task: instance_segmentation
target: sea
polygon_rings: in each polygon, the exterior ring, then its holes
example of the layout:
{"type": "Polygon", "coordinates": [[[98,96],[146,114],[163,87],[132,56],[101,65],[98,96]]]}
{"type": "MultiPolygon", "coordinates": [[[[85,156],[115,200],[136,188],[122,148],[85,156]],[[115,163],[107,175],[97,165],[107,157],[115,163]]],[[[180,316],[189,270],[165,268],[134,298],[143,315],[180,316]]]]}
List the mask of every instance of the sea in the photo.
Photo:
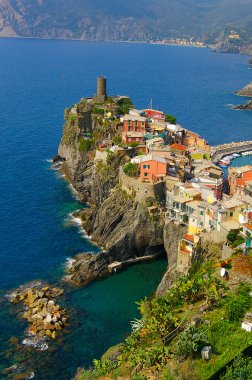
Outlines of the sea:
{"type": "MultiPolygon", "coordinates": [[[[186,128],[198,132],[213,145],[231,141],[252,140],[252,111],[234,111],[234,105],[247,101],[233,94],[252,80],[252,71],[247,64],[248,56],[214,53],[207,49],[199,48],[127,43],[67,41],[28,39],[8,39],[0,38],[0,296],[0,371],[9,366],[18,365],[33,370],[36,380],[70,380],[78,367],[90,366],[94,358],[98,358],[111,346],[123,340],[131,330],[130,322],[139,316],[136,302],[154,294],[168,263],[163,259],[150,263],[140,264],[85,287],[78,288],[62,283],[67,259],[80,252],[99,250],[71,218],[71,212],[86,206],[79,203],[69,185],[58,171],[52,166],[51,159],[57,152],[62,133],[64,109],[77,102],[81,97],[92,96],[96,91],[96,76],[107,76],[109,95],[129,95],[137,108],[148,107],[152,103],[153,107],[176,116],[178,122],[186,128]],[[45,352],[28,349],[21,345],[27,324],[17,316],[17,308],[6,301],[5,293],[32,280],[40,280],[63,287],[65,291],[64,302],[71,316],[71,322],[65,335],[45,352]]],[[[252,156],[242,159],[242,164],[252,163],[252,156]]]]}

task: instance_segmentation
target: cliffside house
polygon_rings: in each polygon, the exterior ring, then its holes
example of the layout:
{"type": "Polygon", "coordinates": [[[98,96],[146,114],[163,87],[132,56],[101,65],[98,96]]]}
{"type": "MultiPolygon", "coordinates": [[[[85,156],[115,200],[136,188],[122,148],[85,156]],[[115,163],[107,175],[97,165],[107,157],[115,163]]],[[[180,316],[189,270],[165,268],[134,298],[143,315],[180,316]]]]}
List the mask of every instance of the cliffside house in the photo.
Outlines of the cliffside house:
{"type": "Polygon", "coordinates": [[[230,195],[239,194],[245,194],[248,181],[252,181],[252,166],[250,165],[246,165],[246,166],[234,168],[233,167],[229,167],[228,172],[229,172],[228,177],[230,189],[230,195]]]}
{"type": "Polygon", "coordinates": [[[140,167],[140,180],[146,182],[146,181],[151,182],[157,182],[163,180],[164,180],[165,177],[167,172],[167,164],[166,159],[150,154],[149,155],[143,156],[141,160],[140,167]]]}
{"type": "Polygon", "coordinates": [[[146,126],[146,117],[145,117],[138,115],[127,114],[120,118],[123,123],[123,132],[140,132],[144,134],[145,134],[146,126]]]}
{"type": "Polygon", "coordinates": [[[185,234],[181,240],[180,239],[178,250],[177,267],[176,269],[180,272],[187,274],[192,265],[195,258],[196,258],[197,252],[197,244],[200,240],[198,236],[190,234],[185,234]]]}
{"type": "Polygon", "coordinates": [[[165,122],[165,115],[162,111],[150,109],[145,109],[144,112],[146,117],[154,121],[165,122]]]}
{"type": "Polygon", "coordinates": [[[200,135],[190,131],[186,131],[185,135],[183,138],[183,145],[185,145],[188,149],[189,150],[195,149],[195,150],[199,149],[201,150],[210,151],[210,147],[208,143],[205,139],[201,138],[200,135]]]}

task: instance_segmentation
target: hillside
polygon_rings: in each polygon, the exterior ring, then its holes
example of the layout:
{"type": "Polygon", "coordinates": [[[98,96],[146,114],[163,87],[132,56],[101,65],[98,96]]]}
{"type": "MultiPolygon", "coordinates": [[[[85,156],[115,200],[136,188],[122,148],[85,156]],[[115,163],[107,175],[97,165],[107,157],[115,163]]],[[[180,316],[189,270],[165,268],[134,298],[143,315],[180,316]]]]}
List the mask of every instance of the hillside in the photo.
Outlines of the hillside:
{"type": "Polygon", "coordinates": [[[101,0],[4,0],[0,1],[0,36],[13,36],[59,38],[70,38],[104,40],[143,40],[168,37],[194,36],[201,39],[205,39],[214,34],[215,38],[221,34],[225,28],[238,28],[249,32],[252,28],[252,4],[250,0],[143,0],[136,2],[132,0],[109,0],[105,2],[101,0]]]}

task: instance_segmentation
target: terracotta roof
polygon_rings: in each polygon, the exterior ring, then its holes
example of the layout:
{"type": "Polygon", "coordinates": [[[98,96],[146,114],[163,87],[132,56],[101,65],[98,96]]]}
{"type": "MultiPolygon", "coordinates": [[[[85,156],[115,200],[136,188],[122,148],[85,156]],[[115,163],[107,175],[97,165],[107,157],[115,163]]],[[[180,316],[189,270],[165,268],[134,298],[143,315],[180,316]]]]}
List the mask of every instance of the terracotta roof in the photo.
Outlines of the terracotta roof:
{"type": "Polygon", "coordinates": [[[252,231],[252,225],[248,223],[247,223],[245,224],[243,225],[252,231]]]}
{"type": "Polygon", "coordinates": [[[192,235],[186,234],[183,236],[183,239],[186,239],[194,243],[194,237],[192,235]]]}
{"type": "Polygon", "coordinates": [[[186,147],[184,145],[180,145],[180,144],[175,143],[171,145],[170,148],[175,149],[181,150],[182,151],[186,151],[186,147]]]}

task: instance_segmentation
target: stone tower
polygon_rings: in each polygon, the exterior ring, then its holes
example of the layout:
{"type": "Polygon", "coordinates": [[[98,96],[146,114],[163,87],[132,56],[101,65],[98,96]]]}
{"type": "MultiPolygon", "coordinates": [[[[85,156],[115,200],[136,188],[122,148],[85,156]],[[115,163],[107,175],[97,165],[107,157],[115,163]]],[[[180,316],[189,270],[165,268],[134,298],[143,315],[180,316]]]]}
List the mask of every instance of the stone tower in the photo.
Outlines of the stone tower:
{"type": "Polygon", "coordinates": [[[101,103],[105,101],[107,97],[106,88],[106,83],[107,81],[105,77],[98,77],[97,80],[97,90],[96,101],[101,103]]]}

